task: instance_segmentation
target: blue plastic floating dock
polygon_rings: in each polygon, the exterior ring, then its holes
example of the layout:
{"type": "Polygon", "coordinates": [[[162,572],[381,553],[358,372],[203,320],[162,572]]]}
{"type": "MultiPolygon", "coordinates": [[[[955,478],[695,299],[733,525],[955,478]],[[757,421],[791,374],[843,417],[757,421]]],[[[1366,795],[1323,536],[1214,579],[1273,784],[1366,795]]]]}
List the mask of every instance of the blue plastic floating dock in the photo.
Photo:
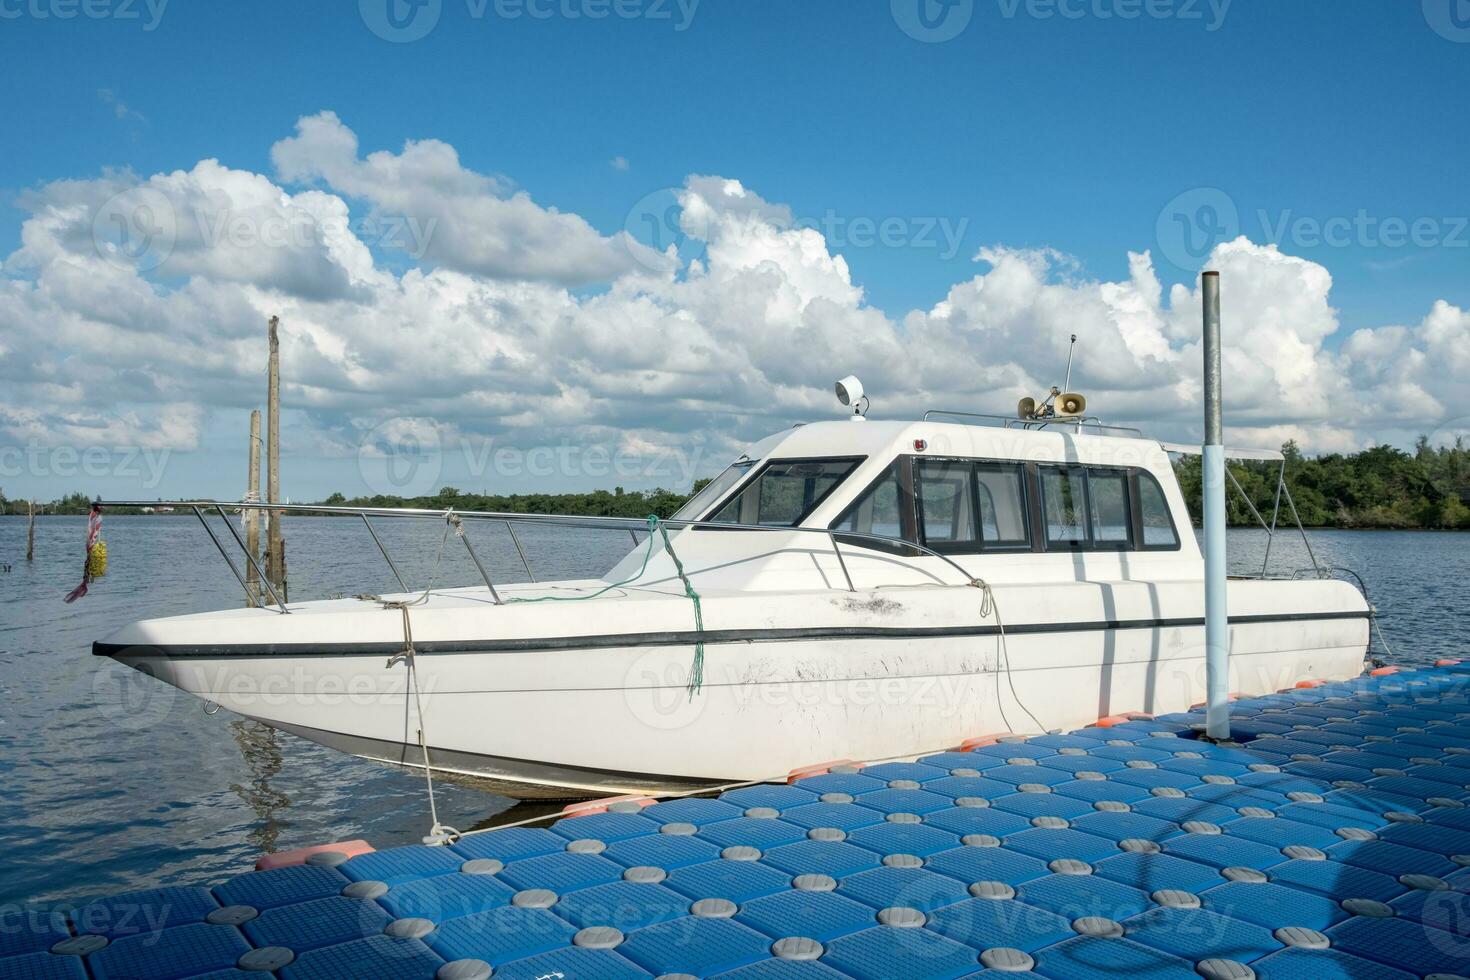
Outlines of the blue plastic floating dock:
{"type": "Polygon", "coordinates": [[[1196,741],[1199,715],[1186,713],[1032,738],[728,792],[720,798],[615,803],[605,812],[562,819],[546,828],[509,828],[470,836],[447,848],[416,846],[358,855],[316,854],[304,865],[243,874],[211,889],[172,887],[115,896],[64,913],[20,913],[0,927],[0,977],[26,980],[434,978],[544,980],[713,977],[738,980],[1044,977],[1059,980],[1128,976],[1131,980],[1400,980],[1470,976],[1470,668],[1470,663],[1370,677],[1235,702],[1238,749],[1196,741]]]}

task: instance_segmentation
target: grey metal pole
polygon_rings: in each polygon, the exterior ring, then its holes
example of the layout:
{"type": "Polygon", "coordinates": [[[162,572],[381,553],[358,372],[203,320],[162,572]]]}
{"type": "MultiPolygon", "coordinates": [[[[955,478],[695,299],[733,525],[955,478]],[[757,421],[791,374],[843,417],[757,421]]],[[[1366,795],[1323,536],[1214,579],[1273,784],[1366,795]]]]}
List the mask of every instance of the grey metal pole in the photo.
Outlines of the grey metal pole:
{"type": "MultiPolygon", "coordinates": [[[[260,586],[254,558],[260,554],[260,512],[253,509],[243,509],[242,517],[246,530],[246,550],[252,560],[246,568],[248,597],[248,604],[257,606],[260,595],[260,586]]],[[[251,411],[248,464],[247,501],[258,502],[260,498],[261,454],[261,414],[258,409],[251,411]]]]}
{"type": "Polygon", "coordinates": [[[1221,314],[1219,272],[1205,271],[1202,278],[1203,319],[1205,439],[1202,449],[1202,469],[1204,541],[1206,678],[1206,734],[1210,739],[1225,740],[1230,739],[1229,676],[1229,629],[1227,599],[1225,464],[1222,415],[1221,314]]]}
{"type": "MultiPolygon", "coordinates": [[[[280,478],[280,360],[278,335],[279,317],[272,316],[268,322],[268,342],[269,346],[267,423],[268,433],[268,459],[267,502],[274,504],[281,503],[280,478]]],[[[284,552],[285,547],[282,527],[283,511],[273,509],[267,512],[268,532],[266,573],[277,591],[284,596],[287,592],[287,567],[284,552]]]]}

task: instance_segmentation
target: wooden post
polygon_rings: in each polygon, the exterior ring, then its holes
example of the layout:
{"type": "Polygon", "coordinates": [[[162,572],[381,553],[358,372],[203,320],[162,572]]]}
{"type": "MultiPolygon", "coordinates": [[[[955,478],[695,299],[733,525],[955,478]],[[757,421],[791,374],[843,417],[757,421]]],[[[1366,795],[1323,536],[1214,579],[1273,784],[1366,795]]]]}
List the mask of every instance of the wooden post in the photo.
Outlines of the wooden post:
{"type": "Polygon", "coordinates": [[[34,502],[28,500],[28,522],[27,537],[26,558],[27,562],[33,560],[34,544],[34,527],[35,507],[34,502]]]}
{"type": "MultiPolygon", "coordinates": [[[[269,353],[267,422],[268,430],[268,470],[267,501],[272,504],[280,504],[280,363],[278,334],[279,318],[273,315],[268,322],[269,353]]],[[[288,601],[286,584],[287,576],[281,512],[271,511],[269,516],[266,572],[282,601],[288,601]]]]}
{"type": "MultiPolygon", "coordinates": [[[[251,412],[249,444],[247,502],[256,503],[260,502],[261,430],[261,414],[258,409],[251,412]]],[[[243,510],[243,522],[245,526],[247,548],[251,559],[257,559],[260,554],[259,510],[247,508],[243,510]]],[[[261,589],[254,561],[246,561],[247,591],[249,605],[259,605],[261,589]]]]}

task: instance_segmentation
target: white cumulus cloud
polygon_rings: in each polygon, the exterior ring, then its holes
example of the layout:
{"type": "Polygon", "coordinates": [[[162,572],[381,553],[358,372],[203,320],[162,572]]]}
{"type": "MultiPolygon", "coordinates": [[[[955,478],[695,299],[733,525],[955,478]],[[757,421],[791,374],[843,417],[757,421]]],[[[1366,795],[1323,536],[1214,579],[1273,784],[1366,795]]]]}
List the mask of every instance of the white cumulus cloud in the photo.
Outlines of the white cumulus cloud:
{"type": "MultiPolygon", "coordinates": [[[[976,271],[927,308],[894,315],[871,306],[833,243],[735,178],[692,175],[677,193],[680,228],[703,248],[687,263],[597,230],[580,217],[540,206],[499,179],[466,169],[448,144],[429,139],[362,156],[356,136],[330,112],[305,118],[273,150],[274,176],[238,170],[213,160],[143,178],[124,172],[46,184],[25,195],[21,243],[0,278],[0,442],[196,449],[212,416],[240,423],[262,399],[265,319],[280,314],[290,437],[302,451],[351,460],[380,453],[384,438],[488,439],[521,445],[594,442],[646,452],[657,446],[697,447],[717,456],[797,420],[835,416],[830,380],[853,371],[865,379],[876,416],[912,416],[929,407],[1000,412],[1060,381],[1071,334],[1081,338],[1072,383],[1104,417],[1173,439],[1197,438],[1200,370],[1198,286],[1163,286],[1147,252],[1129,253],[1127,277],[1100,282],[1059,251],[988,246],[976,255],[976,271]],[[411,214],[436,228],[419,262],[391,270],[379,261],[367,218],[411,214]]],[[[1243,239],[1219,245],[1210,264],[1222,271],[1226,309],[1226,389],[1232,441],[1269,446],[1293,437],[1309,450],[1351,449],[1378,440],[1406,441],[1459,413],[1470,377],[1470,312],[1427,299],[1422,321],[1342,333],[1326,267],[1243,239]]]]}

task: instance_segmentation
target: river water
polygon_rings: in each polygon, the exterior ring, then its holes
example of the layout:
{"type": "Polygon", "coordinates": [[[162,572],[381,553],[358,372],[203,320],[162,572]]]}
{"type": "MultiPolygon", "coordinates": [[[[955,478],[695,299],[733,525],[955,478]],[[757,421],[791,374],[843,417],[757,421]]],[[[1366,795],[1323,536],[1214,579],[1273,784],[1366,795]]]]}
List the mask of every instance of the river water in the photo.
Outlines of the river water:
{"type": "MultiPolygon", "coordinates": [[[[84,518],[43,518],[37,522],[36,561],[24,561],[25,518],[0,517],[0,906],[10,902],[55,901],[162,883],[207,883],[249,867],[261,852],[362,837],[381,848],[417,841],[429,825],[423,777],[357,760],[222,712],[206,716],[199,701],[90,653],[90,642],[135,619],[203,611],[239,602],[238,584],[193,516],[106,518],[111,570],[82,601],[66,606],[60,598],[80,580],[84,518]]],[[[1470,536],[1454,533],[1321,531],[1310,536],[1318,561],[1362,574],[1397,663],[1420,664],[1469,652],[1461,634],[1470,597],[1470,536]]],[[[299,518],[287,523],[292,599],[394,590],[393,577],[361,524],[345,518],[299,518]]],[[[479,580],[461,544],[451,539],[435,572],[442,523],[381,519],[374,524],[408,584],[471,585],[479,580]]],[[[623,533],[530,528],[517,532],[541,578],[600,575],[633,546],[623,533]]],[[[512,806],[512,801],[467,787],[439,784],[436,793],[441,820],[462,830],[485,824],[512,806]]],[[[475,525],[471,532],[482,561],[501,581],[525,578],[503,526],[475,525]]],[[[1265,536],[1259,532],[1231,531],[1231,571],[1258,570],[1265,536]]],[[[1273,570],[1288,570],[1311,565],[1300,539],[1277,538],[1273,570]]]]}

